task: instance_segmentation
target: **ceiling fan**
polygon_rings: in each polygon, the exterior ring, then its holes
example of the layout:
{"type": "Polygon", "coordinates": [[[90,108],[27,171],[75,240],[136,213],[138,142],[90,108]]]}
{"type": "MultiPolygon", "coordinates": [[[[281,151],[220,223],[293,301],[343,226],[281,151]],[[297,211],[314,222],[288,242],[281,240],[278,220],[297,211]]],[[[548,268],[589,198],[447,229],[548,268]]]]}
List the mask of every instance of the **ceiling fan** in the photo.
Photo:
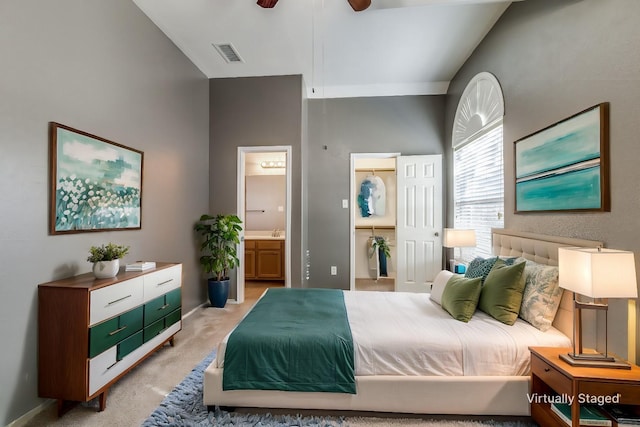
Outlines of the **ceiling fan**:
{"type": "MultiPolygon", "coordinates": [[[[349,5],[350,4],[354,11],[358,12],[367,9],[371,4],[371,0],[348,0],[349,5]]],[[[273,8],[279,0],[258,0],[257,3],[260,6],[264,8],[273,8]]]]}

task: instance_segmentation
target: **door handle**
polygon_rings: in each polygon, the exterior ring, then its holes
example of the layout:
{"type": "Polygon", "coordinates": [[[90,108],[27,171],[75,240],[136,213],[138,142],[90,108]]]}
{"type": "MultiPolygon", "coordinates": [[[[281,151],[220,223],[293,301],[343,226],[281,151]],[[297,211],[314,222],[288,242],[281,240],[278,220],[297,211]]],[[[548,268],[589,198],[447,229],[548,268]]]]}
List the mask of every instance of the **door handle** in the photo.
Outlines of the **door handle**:
{"type": "Polygon", "coordinates": [[[439,235],[438,231],[437,233],[436,231],[434,234],[435,237],[438,237],[439,235]]]}

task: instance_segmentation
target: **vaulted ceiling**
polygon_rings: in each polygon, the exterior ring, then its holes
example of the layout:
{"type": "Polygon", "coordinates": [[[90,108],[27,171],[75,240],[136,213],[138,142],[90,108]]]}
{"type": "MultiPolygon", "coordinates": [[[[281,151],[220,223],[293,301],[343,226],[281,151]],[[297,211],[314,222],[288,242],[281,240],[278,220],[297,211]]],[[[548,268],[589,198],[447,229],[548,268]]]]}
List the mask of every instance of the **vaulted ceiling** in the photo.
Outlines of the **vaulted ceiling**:
{"type": "Polygon", "coordinates": [[[279,0],[273,8],[259,7],[254,0],[132,0],[185,54],[209,78],[303,74],[308,98],[319,98],[433,94],[445,94],[452,78],[511,2],[499,0],[374,0],[366,10],[355,12],[347,0],[279,0]],[[230,63],[213,45],[223,45],[222,52],[237,54],[239,61],[230,63]]]}

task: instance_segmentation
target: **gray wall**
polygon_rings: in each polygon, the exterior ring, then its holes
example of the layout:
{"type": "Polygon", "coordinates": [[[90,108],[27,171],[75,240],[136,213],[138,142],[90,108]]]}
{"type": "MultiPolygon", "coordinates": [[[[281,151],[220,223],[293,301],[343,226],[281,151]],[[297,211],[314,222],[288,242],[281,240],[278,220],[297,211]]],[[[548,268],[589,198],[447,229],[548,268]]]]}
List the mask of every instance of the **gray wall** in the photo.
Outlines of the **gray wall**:
{"type": "MultiPolygon", "coordinates": [[[[640,231],[636,214],[640,209],[640,194],[638,190],[640,147],[637,140],[640,133],[640,56],[638,52],[640,41],[637,19],[640,14],[640,3],[636,0],[586,0],[580,1],[537,0],[513,3],[453,80],[448,93],[446,110],[447,154],[451,165],[451,130],[458,101],[468,81],[479,71],[493,72],[501,84],[505,99],[504,136],[505,182],[505,227],[519,230],[605,241],[608,247],[636,251],[636,263],[640,262],[640,231]],[[610,165],[611,213],[514,214],[513,142],[518,139],[589,107],[604,101],[610,102],[610,165]]],[[[626,301],[612,299],[609,315],[609,343],[614,352],[626,357],[626,327],[626,301]]],[[[598,341],[602,343],[602,319],[600,319],[598,341]]]]}
{"type": "Polygon", "coordinates": [[[342,208],[341,199],[351,200],[349,183],[350,177],[350,153],[400,152],[404,155],[431,154],[443,154],[445,96],[406,96],[402,97],[309,100],[309,116],[308,169],[305,173],[308,190],[307,198],[308,208],[308,247],[310,254],[310,277],[306,286],[317,287],[349,289],[349,210],[342,208]],[[337,276],[330,275],[331,265],[337,266],[337,276]]]}
{"type": "Polygon", "coordinates": [[[33,0],[3,0],[0,9],[0,193],[2,197],[0,204],[0,298],[3,302],[1,332],[4,342],[0,378],[0,425],[6,425],[43,402],[37,396],[37,284],[91,271],[87,259],[89,246],[111,241],[132,246],[124,262],[140,259],[184,262],[184,310],[188,311],[207,298],[198,280],[197,250],[191,228],[197,216],[208,208],[208,81],[141,11],[130,0],[61,0],[53,2],[33,0]],[[48,231],[48,121],[56,121],[144,151],[142,230],[49,236],[48,231]]]}
{"type": "MultiPolygon", "coordinates": [[[[237,213],[237,147],[288,145],[292,146],[292,213],[291,236],[292,260],[292,287],[300,287],[301,275],[301,190],[301,149],[302,127],[302,78],[298,75],[291,76],[210,79],[210,198],[209,213],[237,213]]],[[[231,297],[235,297],[235,282],[231,286],[232,292],[231,297]]]]}

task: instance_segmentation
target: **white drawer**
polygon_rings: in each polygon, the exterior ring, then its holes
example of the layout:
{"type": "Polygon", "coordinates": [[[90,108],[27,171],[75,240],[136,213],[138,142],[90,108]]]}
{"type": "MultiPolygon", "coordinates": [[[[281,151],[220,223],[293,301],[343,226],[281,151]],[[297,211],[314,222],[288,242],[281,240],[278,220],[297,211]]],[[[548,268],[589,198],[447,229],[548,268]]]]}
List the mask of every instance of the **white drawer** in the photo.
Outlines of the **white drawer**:
{"type": "Polygon", "coordinates": [[[94,358],[89,360],[89,395],[93,394],[116,377],[126,369],[125,363],[122,361],[116,363],[117,346],[114,346],[94,358]]]}
{"type": "Polygon", "coordinates": [[[144,302],[143,295],[143,277],[139,277],[128,280],[90,292],[90,326],[107,319],[140,305],[144,302]]]}
{"type": "Polygon", "coordinates": [[[168,292],[181,286],[182,266],[183,265],[179,264],[174,266],[144,275],[144,302],[149,301],[168,292]]]}

